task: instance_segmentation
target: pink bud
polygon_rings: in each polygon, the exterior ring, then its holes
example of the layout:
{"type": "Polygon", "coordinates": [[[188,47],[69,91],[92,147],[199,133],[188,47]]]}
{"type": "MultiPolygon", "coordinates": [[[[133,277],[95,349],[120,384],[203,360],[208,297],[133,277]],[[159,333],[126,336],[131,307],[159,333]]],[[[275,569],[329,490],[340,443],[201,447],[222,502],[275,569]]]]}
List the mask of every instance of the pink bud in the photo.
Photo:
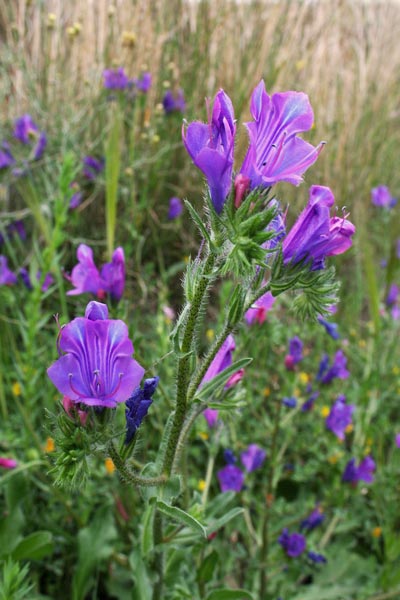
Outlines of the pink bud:
{"type": "Polygon", "coordinates": [[[234,199],[235,208],[239,208],[244,198],[248,192],[250,188],[250,178],[242,174],[238,174],[235,178],[234,184],[235,194],[235,201],[234,199]]]}
{"type": "Polygon", "coordinates": [[[289,354],[285,356],[284,363],[287,370],[292,371],[294,370],[294,367],[295,363],[293,357],[289,354]]]}
{"type": "Polygon", "coordinates": [[[0,457],[0,467],[7,469],[13,469],[17,467],[18,466],[18,462],[14,459],[7,458],[3,457],[0,457]]]}
{"type": "Polygon", "coordinates": [[[225,388],[229,388],[234,386],[240,381],[241,381],[244,375],[245,370],[244,369],[240,369],[229,378],[225,386],[225,388]]]}

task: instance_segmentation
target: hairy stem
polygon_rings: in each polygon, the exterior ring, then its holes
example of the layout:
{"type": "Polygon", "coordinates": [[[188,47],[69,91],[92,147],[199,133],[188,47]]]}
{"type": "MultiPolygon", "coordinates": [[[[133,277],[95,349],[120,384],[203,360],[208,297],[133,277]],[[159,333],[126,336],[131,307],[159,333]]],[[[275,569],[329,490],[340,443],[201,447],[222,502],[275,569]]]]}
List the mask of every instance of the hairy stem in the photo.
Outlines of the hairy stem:
{"type": "Polygon", "coordinates": [[[149,478],[143,477],[137,474],[130,471],[123,460],[111,441],[108,445],[108,452],[122,478],[126,481],[135,485],[149,487],[164,485],[167,483],[167,478],[162,475],[158,477],[153,477],[149,478]]]}

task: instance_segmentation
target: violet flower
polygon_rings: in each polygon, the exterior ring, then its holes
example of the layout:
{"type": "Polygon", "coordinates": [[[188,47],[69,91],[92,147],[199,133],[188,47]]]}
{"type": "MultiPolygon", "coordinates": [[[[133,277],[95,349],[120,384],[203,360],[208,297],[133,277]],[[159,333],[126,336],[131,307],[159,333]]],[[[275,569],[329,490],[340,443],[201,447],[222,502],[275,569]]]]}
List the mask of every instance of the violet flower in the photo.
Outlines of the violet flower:
{"type": "Polygon", "coordinates": [[[169,114],[173,112],[179,112],[184,113],[186,109],[186,104],[183,91],[184,90],[180,89],[175,94],[171,90],[167,90],[163,98],[162,102],[165,113],[169,114]]]}
{"type": "Polygon", "coordinates": [[[327,333],[332,339],[336,340],[340,338],[340,335],[338,331],[338,324],[336,323],[332,323],[320,316],[318,316],[317,320],[325,329],[327,333]]]}
{"type": "Polygon", "coordinates": [[[307,95],[300,92],[289,92],[273,94],[271,98],[266,92],[264,81],[261,81],[254,90],[252,94],[250,108],[254,121],[246,123],[250,140],[250,144],[242,166],[240,172],[250,179],[252,189],[259,186],[269,187],[280,181],[286,181],[295,185],[301,183],[303,174],[317,159],[322,147],[322,143],[316,148],[296,135],[311,129],[314,121],[314,115],[307,95]]]}
{"type": "Polygon", "coordinates": [[[14,130],[13,134],[15,138],[24,144],[30,143],[32,138],[36,139],[40,130],[29,114],[25,114],[15,120],[14,126],[14,130]]]}
{"type": "Polygon", "coordinates": [[[266,457],[266,451],[256,444],[250,444],[245,452],[242,452],[240,456],[242,464],[243,464],[247,472],[251,472],[261,467],[266,457]]]}
{"type": "Polygon", "coordinates": [[[392,196],[388,187],[384,185],[380,185],[371,189],[371,201],[375,206],[389,209],[393,207],[397,203],[397,199],[392,196]]]}
{"type": "Polygon", "coordinates": [[[187,151],[195,164],[205,175],[208,183],[212,203],[217,213],[221,213],[226,199],[231,189],[232,181],[234,142],[236,130],[233,107],[230,99],[224,91],[220,90],[215,97],[208,124],[197,122],[190,123],[187,128],[182,131],[183,141],[187,151]]]}
{"type": "Polygon", "coordinates": [[[84,177],[90,180],[96,179],[97,175],[101,173],[104,169],[105,165],[105,158],[98,159],[92,156],[88,155],[83,158],[83,166],[82,173],[84,177]]]}
{"type": "Polygon", "coordinates": [[[294,397],[284,397],[282,400],[282,404],[288,408],[292,408],[290,409],[296,408],[297,404],[297,399],[294,397]]]}
{"type": "Polygon", "coordinates": [[[26,239],[26,233],[24,225],[22,220],[17,220],[10,223],[6,226],[5,231],[3,236],[0,232],[0,246],[5,242],[5,239],[10,240],[16,235],[23,241],[27,240],[26,239]]]}
{"type": "Polygon", "coordinates": [[[106,89],[117,90],[121,90],[126,89],[129,83],[129,80],[125,72],[123,67],[120,67],[116,69],[107,69],[103,71],[103,84],[106,89]]]}
{"type": "Polygon", "coordinates": [[[76,318],[61,329],[57,346],[61,356],[47,370],[48,376],[61,394],[69,397],[73,402],[93,406],[114,408],[118,403],[126,401],[139,384],[144,374],[144,368],[131,357],[134,351],[133,345],[128,336],[128,328],[122,320],[108,320],[108,309],[106,305],[93,301],[86,306],[85,317],[76,318]]]}
{"type": "Polygon", "coordinates": [[[302,521],[300,527],[300,531],[304,530],[311,531],[320,525],[324,521],[325,517],[321,509],[317,506],[310,514],[307,518],[302,521]]]}
{"type": "Polygon", "coordinates": [[[225,449],[223,453],[225,462],[229,465],[231,464],[235,464],[237,461],[237,459],[235,455],[231,449],[225,449]]]}
{"type": "Polygon", "coordinates": [[[303,403],[301,408],[302,412],[307,412],[313,409],[316,400],[319,396],[319,391],[316,391],[312,393],[311,394],[307,400],[303,403]]]}
{"type": "Polygon", "coordinates": [[[5,141],[3,141],[0,146],[0,169],[8,168],[9,167],[15,164],[16,161],[11,152],[9,144],[5,141]]]}
{"type": "Polygon", "coordinates": [[[360,463],[357,467],[355,458],[352,458],[346,465],[344,472],[342,476],[342,482],[346,482],[355,484],[360,481],[364,481],[366,483],[372,483],[374,480],[373,472],[375,471],[376,467],[375,462],[371,456],[366,456],[360,463]]]}
{"type": "Polygon", "coordinates": [[[171,220],[175,219],[180,216],[183,210],[183,205],[181,199],[177,197],[171,197],[169,201],[169,204],[168,219],[171,220]]]}
{"type": "Polygon", "coordinates": [[[47,137],[45,133],[41,132],[39,136],[35,147],[33,153],[33,160],[39,160],[43,155],[47,145],[47,137]]]}
{"type": "Polygon", "coordinates": [[[327,563],[327,560],[325,556],[321,554],[310,551],[307,555],[309,559],[313,562],[317,564],[323,564],[327,563]]]}
{"type": "Polygon", "coordinates": [[[216,426],[218,420],[218,416],[219,412],[217,409],[207,408],[203,411],[203,415],[209,427],[212,428],[216,426]]]}
{"type": "Polygon", "coordinates": [[[306,539],[302,534],[296,533],[289,534],[288,528],[284,528],[278,540],[279,543],[282,547],[287,555],[288,556],[293,558],[297,557],[305,551],[306,545],[306,539]]]}
{"type": "Polygon", "coordinates": [[[216,474],[218,478],[221,490],[221,492],[225,492],[232,491],[239,492],[242,490],[244,482],[244,474],[238,466],[232,465],[227,465],[216,474]]]}
{"type": "Polygon", "coordinates": [[[400,433],[398,433],[397,435],[396,433],[395,439],[395,443],[397,448],[400,448],[400,433]]]}
{"type": "Polygon", "coordinates": [[[285,367],[289,370],[293,370],[295,365],[300,362],[303,358],[303,344],[298,336],[295,336],[289,340],[289,353],[285,357],[284,361],[285,367]]]}
{"type": "Polygon", "coordinates": [[[400,296],[400,288],[399,286],[395,284],[391,284],[386,300],[386,303],[388,307],[392,306],[396,304],[398,299],[400,296]]]}
{"type": "Polygon", "coordinates": [[[113,253],[111,262],[104,265],[101,270],[100,276],[104,284],[104,288],[113,300],[118,301],[120,300],[123,294],[125,285],[125,261],[123,247],[118,247],[113,253]]]}
{"type": "Polygon", "coordinates": [[[248,325],[252,325],[255,321],[256,322],[261,325],[266,319],[267,314],[274,304],[276,299],[271,292],[268,292],[262,296],[253,304],[251,308],[246,311],[245,315],[245,319],[248,325]]]}
{"type": "Polygon", "coordinates": [[[137,89],[143,93],[147,93],[150,89],[152,84],[152,76],[150,72],[143,72],[139,78],[135,78],[133,79],[133,83],[137,89]]]}
{"type": "Polygon", "coordinates": [[[340,395],[331,408],[325,422],[327,429],[331,430],[340,440],[344,440],[346,428],[352,424],[352,415],[355,409],[355,404],[347,405],[346,403],[346,399],[344,395],[340,395]]]}
{"type": "Polygon", "coordinates": [[[5,285],[9,286],[13,285],[17,282],[17,278],[15,274],[8,268],[8,263],[7,259],[4,255],[0,255],[0,286],[5,285]]]}
{"type": "Polygon", "coordinates": [[[342,379],[347,379],[350,374],[347,368],[347,359],[342,350],[338,350],[335,354],[331,367],[329,369],[329,357],[325,354],[322,359],[320,364],[319,371],[316,378],[318,382],[319,381],[324,384],[330,383],[333,379],[337,378],[342,379]]]}
{"type": "Polygon", "coordinates": [[[313,270],[323,269],[326,257],[343,253],[353,244],[351,238],[355,232],[355,226],[344,217],[330,217],[330,209],[334,203],[334,197],[329,187],[319,186],[311,186],[308,203],[285,238],[282,246],[284,263],[292,261],[299,262],[304,259],[311,260],[313,270]]]}
{"type": "Polygon", "coordinates": [[[127,428],[125,440],[125,444],[129,444],[134,437],[145,416],[146,416],[149,408],[153,401],[152,398],[156,390],[159,381],[159,377],[153,377],[155,378],[146,379],[144,382],[143,388],[139,387],[137,388],[126,402],[126,424],[127,428]]]}

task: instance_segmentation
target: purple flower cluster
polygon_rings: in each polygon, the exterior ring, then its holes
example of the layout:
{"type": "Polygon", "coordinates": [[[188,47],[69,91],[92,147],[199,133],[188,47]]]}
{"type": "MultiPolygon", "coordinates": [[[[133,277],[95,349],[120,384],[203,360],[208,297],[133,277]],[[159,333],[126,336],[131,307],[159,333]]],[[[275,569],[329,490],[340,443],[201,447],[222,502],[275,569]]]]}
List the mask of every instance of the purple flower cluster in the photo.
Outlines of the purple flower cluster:
{"type": "MultiPolygon", "coordinates": [[[[228,449],[224,451],[224,458],[227,463],[227,465],[216,474],[219,481],[220,487],[222,492],[233,491],[238,492],[242,490],[244,483],[245,473],[236,465],[237,459],[231,450],[228,449]]],[[[256,444],[250,444],[246,450],[240,454],[241,461],[247,473],[250,473],[261,467],[266,457],[266,451],[256,444]]]]}
{"type": "Polygon", "coordinates": [[[119,301],[123,294],[125,283],[125,262],[123,249],[120,247],[115,250],[112,256],[112,261],[103,265],[100,273],[93,261],[93,252],[91,248],[84,244],[80,244],[77,250],[78,263],[73,269],[71,275],[68,279],[76,289],[67,292],[67,295],[78,295],[84,293],[91,293],[103,300],[107,293],[114,300],[119,301]]]}
{"type": "Polygon", "coordinates": [[[8,268],[8,260],[4,255],[0,255],[0,286],[5,285],[9,286],[13,285],[17,282],[17,278],[15,274],[8,268]]]}
{"type": "Polygon", "coordinates": [[[278,540],[279,543],[282,547],[287,555],[292,558],[296,558],[304,552],[306,548],[306,539],[302,534],[294,532],[295,533],[289,534],[288,528],[284,528],[278,540]]]}
{"type": "Polygon", "coordinates": [[[140,77],[131,79],[127,76],[123,67],[103,70],[103,84],[105,89],[112,90],[123,90],[134,87],[137,90],[143,93],[147,93],[152,85],[152,75],[148,72],[143,72],[140,77]]]}
{"type": "MultiPolygon", "coordinates": [[[[38,130],[40,129],[29,114],[25,114],[14,121],[13,138],[23,145],[29,147],[30,151],[29,159],[23,161],[23,166],[14,168],[13,173],[16,177],[25,173],[30,160],[34,161],[38,160],[43,156],[47,143],[47,137],[45,132],[38,130]]],[[[14,166],[17,162],[11,150],[10,144],[4,140],[0,146],[0,170],[5,169],[9,167],[14,166]]]]}
{"type": "Polygon", "coordinates": [[[320,525],[321,525],[325,518],[325,516],[322,511],[318,504],[315,509],[311,512],[309,516],[301,522],[300,527],[300,531],[304,530],[311,531],[320,525]]]}
{"type": "Polygon", "coordinates": [[[92,301],[86,307],[85,316],[76,318],[60,330],[57,346],[60,356],[49,368],[47,372],[50,379],[61,394],[68,397],[72,402],[92,406],[114,408],[118,403],[127,401],[138,386],[144,374],[144,368],[131,357],[134,351],[133,345],[128,336],[128,329],[125,323],[120,320],[109,320],[107,305],[92,301]]]}
{"type": "Polygon", "coordinates": [[[168,114],[175,112],[185,113],[186,108],[186,104],[183,90],[179,89],[175,94],[171,90],[167,90],[163,98],[162,102],[165,113],[168,114]]]}
{"type": "Polygon", "coordinates": [[[360,481],[364,481],[366,483],[371,483],[375,480],[373,474],[376,468],[375,462],[371,456],[366,456],[359,464],[357,467],[356,463],[356,459],[352,458],[347,464],[345,468],[344,472],[342,476],[342,481],[354,484],[356,484],[360,481]]]}
{"type": "Polygon", "coordinates": [[[394,207],[397,203],[397,199],[392,196],[390,191],[388,187],[384,185],[380,185],[371,189],[371,201],[375,206],[384,208],[389,209],[394,207]]]}
{"type": "Polygon", "coordinates": [[[331,366],[329,366],[330,362],[329,357],[326,353],[321,360],[318,373],[316,379],[323,384],[327,384],[336,378],[343,379],[348,378],[350,374],[347,368],[347,359],[342,350],[338,350],[335,355],[331,366]]]}

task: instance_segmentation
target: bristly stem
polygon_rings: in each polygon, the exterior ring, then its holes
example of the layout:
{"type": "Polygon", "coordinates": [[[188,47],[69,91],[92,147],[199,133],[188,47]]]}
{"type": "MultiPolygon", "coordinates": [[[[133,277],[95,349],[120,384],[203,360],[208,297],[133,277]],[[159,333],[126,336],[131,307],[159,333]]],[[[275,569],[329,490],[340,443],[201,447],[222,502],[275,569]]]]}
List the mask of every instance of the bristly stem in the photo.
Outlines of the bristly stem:
{"type": "Polygon", "coordinates": [[[171,430],[166,449],[164,458],[163,471],[168,477],[171,473],[180,434],[186,416],[187,408],[189,374],[191,356],[190,354],[192,347],[196,325],[198,320],[203,299],[211,284],[211,277],[215,262],[215,255],[209,254],[204,264],[203,270],[194,292],[193,300],[190,305],[182,339],[177,370],[177,390],[175,411],[171,430]]]}
{"type": "Polygon", "coordinates": [[[162,475],[158,477],[147,478],[131,472],[127,467],[124,461],[114,446],[113,442],[109,442],[107,449],[109,454],[114,464],[121,476],[124,480],[131,483],[135,485],[147,487],[153,487],[167,484],[167,478],[162,475]]]}

